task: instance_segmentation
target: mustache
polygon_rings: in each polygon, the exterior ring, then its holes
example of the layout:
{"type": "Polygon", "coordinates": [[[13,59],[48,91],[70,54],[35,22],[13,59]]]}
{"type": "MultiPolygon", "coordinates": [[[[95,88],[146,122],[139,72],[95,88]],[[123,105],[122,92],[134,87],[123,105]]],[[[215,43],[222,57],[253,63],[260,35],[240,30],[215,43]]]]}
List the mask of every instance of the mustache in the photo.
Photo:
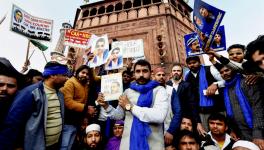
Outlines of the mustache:
{"type": "Polygon", "coordinates": [[[141,76],[138,80],[145,80],[147,79],[141,76]]]}

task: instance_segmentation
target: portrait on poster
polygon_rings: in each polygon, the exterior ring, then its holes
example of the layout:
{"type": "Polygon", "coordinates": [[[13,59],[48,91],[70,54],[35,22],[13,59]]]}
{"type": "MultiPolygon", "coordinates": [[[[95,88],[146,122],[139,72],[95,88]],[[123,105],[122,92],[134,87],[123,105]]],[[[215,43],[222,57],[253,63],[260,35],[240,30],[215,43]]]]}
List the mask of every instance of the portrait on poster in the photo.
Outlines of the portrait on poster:
{"type": "Polygon", "coordinates": [[[187,56],[193,56],[200,55],[204,53],[202,50],[201,46],[201,42],[197,33],[195,32],[191,33],[184,36],[185,46],[187,56]]]}
{"type": "Polygon", "coordinates": [[[98,37],[91,39],[91,53],[95,54],[94,55],[94,58],[89,61],[89,66],[92,67],[96,67],[106,63],[109,53],[109,47],[108,36],[106,35],[102,35],[104,36],[98,37]]]}
{"type": "Polygon", "coordinates": [[[105,65],[105,70],[111,70],[118,69],[123,67],[123,54],[122,56],[123,47],[121,46],[113,48],[109,53],[109,56],[105,65]]]}
{"type": "Polygon", "coordinates": [[[226,50],[226,39],[224,26],[220,26],[216,34],[215,35],[214,40],[211,47],[213,49],[216,51],[221,51],[226,50]]]}
{"type": "Polygon", "coordinates": [[[105,98],[106,101],[117,100],[118,100],[121,95],[122,95],[123,91],[122,74],[120,73],[114,73],[116,74],[111,74],[102,76],[101,79],[101,92],[104,94],[105,98]]]}
{"type": "Polygon", "coordinates": [[[225,12],[224,11],[217,8],[204,2],[201,0],[195,0],[193,14],[193,22],[196,27],[199,31],[198,33],[202,42],[202,46],[203,50],[205,47],[210,47],[214,39],[216,33],[220,25],[225,14],[225,12]]]}

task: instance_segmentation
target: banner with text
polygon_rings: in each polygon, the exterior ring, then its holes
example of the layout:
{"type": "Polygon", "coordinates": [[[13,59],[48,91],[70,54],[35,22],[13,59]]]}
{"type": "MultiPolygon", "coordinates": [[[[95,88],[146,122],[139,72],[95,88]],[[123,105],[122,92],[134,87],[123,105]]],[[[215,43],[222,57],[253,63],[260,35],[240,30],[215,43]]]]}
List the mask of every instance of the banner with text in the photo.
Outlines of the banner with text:
{"type": "Polygon", "coordinates": [[[144,51],[143,40],[141,39],[136,39],[138,40],[122,41],[117,41],[112,43],[112,48],[121,47],[123,47],[123,58],[128,58],[143,57],[144,55],[144,51]]]}
{"type": "Polygon", "coordinates": [[[46,19],[42,18],[35,17],[26,12],[17,6],[15,5],[13,5],[11,19],[11,23],[10,30],[22,35],[32,39],[47,41],[51,41],[52,36],[53,20],[46,19]]]}
{"type": "Polygon", "coordinates": [[[77,30],[70,29],[66,29],[64,39],[64,45],[69,46],[76,47],[80,48],[87,49],[89,45],[88,46],[91,36],[93,35],[91,34],[86,32],[82,32],[77,30]]]}

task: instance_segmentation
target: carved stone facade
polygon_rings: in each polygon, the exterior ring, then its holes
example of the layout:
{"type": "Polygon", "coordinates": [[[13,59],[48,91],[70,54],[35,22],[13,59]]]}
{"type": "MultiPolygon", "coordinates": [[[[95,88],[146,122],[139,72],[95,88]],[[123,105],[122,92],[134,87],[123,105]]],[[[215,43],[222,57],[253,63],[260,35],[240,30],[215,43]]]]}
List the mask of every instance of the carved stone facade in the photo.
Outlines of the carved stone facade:
{"type": "MultiPolygon", "coordinates": [[[[193,10],[182,0],[107,0],[107,2],[100,2],[88,5],[84,5],[77,11],[75,19],[74,28],[83,31],[92,33],[97,35],[108,34],[110,44],[112,39],[123,40],[143,39],[145,55],[146,59],[149,60],[152,65],[161,65],[169,69],[173,63],[178,63],[185,64],[185,59],[186,57],[184,45],[184,40],[183,36],[194,31],[194,27],[190,19],[190,12],[193,10]]],[[[77,49],[77,67],[82,63],[82,56],[85,50],[77,49]]]]}

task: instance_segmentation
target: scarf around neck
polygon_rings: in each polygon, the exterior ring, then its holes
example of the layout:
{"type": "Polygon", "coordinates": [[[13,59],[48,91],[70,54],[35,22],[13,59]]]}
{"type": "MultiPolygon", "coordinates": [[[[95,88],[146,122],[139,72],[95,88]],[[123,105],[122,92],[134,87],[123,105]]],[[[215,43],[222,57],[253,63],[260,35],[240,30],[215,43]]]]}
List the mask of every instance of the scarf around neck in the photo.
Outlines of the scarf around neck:
{"type": "MultiPolygon", "coordinates": [[[[152,131],[147,122],[143,122],[139,120],[136,116],[133,116],[133,120],[131,129],[130,140],[130,150],[149,150],[148,139],[148,138],[152,131]]],[[[130,88],[140,93],[140,95],[137,102],[137,106],[144,107],[151,107],[153,96],[153,89],[159,85],[160,84],[156,81],[150,80],[147,84],[143,85],[138,84],[135,82],[134,82],[130,84],[130,88]]]]}
{"type": "Polygon", "coordinates": [[[245,120],[248,126],[252,129],[253,127],[253,115],[251,107],[247,98],[244,94],[244,93],[241,87],[241,81],[242,75],[240,74],[236,74],[234,78],[230,81],[226,81],[225,84],[224,94],[224,98],[227,114],[228,116],[232,118],[234,117],[233,110],[231,104],[229,95],[229,91],[230,87],[236,86],[235,87],[235,93],[237,97],[238,102],[240,106],[245,120]]]}
{"type": "MultiPolygon", "coordinates": [[[[204,107],[209,107],[214,105],[214,102],[212,98],[204,95],[203,92],[204,89],[205,91],[208,87],[208,82],[206,76],[205,66],[201,65],[200,68],[199,73],[198,71],[199,77],[199,97],[200,101],[199,102],[199,106],[204,107]]],[[[191,73],[191,71],[189,71],[186,77],[189,78],[189,77],[191,73]]]]}

